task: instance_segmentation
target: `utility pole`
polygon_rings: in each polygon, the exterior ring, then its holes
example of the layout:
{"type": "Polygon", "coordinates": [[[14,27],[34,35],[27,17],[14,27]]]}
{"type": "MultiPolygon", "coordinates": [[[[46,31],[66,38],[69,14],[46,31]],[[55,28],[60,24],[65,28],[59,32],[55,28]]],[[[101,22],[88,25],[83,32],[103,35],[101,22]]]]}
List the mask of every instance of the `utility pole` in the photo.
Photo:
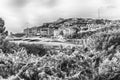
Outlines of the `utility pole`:
{"type": "Polygon", "coordinates": [[[98,16],[99,20],[101,17],[100,12],[100,8],[98,8],[98,16]]]}

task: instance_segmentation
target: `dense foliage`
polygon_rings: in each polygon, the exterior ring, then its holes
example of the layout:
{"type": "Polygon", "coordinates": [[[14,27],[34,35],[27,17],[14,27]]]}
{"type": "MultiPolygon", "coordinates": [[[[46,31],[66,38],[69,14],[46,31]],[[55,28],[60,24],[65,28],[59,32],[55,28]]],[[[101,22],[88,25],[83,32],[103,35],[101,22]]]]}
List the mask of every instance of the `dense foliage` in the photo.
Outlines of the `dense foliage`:
{"type": "MultiPolygon", "coordinates": [[[[110,26],[106,26],[92,32],[96,32],[91,34],[87,33],[84,38],[85,42],[78,47],[79,46],[74,47],[68,46],[69,47],[60,46],[58,50],[49,46],[45,47],[43,45],[27,44],[20,44],[18,47],[16,44],[4,43],[3,48],[1,48],[0,53],[0,80],[119,80],[120,78],[120,38],[119,25],[114,25],[110,26]],[[23,47],[25,48],[20,48],[23,47]]],[[[97,21],[98,24],[102,22],[97,21]]],[[[85,36],[83,35],[81,34],[81,36],[85,36]]]]}
{"type": "MultiPolygon", "coordinates": [[[[12,54],[4,54],[1,50],[0,57],[0,71],[1,79],[12,80],[45,80],[43,79],[48,80],[118,80],[120,76],[119,73],[120,69],[119,67],[120,61],[120,56],[119,47],[113,50],[115,50],[114,54],[112,51],[108,56],[108,54],[107,50],[88,50],[81,48],[77,47],[70,49],[70,47],[66,48],[61,47],[60,51],[55,53],[56,54],[48,53],[41,57],[33,55],[34,54],[27,54],[27,51],[23,48],[19,49],[16,53],[16,51],[12,54]]],[[[117,39],[115,38],[113,38],[113,41],[117,39]]]]}
{"type": "Polygon", "coordinates": [[[27,44],[23,43],[21,43],[20,42],[19,47],[24,47],[26,50],[28,54],[32,54],[42,56],[44,56],[47,52],[48,51],[47,48],[46,48],[41,44],[29,44],[25,43],[27,44]]]}

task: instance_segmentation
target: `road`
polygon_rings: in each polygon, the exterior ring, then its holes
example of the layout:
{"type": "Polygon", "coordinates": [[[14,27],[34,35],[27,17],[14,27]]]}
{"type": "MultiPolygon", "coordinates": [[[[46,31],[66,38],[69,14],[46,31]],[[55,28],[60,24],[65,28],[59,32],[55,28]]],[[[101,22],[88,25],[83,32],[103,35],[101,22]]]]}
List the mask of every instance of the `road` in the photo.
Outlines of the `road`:
{"type": "Polygon", "coordinates": [[[17,39],[19,40],[10,41],[18,44],[22,43],[29,44],[41,44],[51,46],[60,46],[61,45],[65,47],[68,46],[81,46],[76,44],[75,44],[68,42],[67,42],[64,40],[57,40],[49,38],[24,38],[21,40],[17,39]]]}

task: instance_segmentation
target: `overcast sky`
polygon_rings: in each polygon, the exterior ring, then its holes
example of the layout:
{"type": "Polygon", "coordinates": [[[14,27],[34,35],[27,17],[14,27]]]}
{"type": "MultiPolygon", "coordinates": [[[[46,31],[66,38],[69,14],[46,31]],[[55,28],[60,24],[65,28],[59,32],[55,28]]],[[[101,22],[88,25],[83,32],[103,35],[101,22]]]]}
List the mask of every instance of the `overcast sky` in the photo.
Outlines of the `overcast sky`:
{"type": "Polygon", "coordinates": [[[61,18],[65,18],[74,17],[72,18],[81,17],[97,18],[98,16],[98,9],[100,10],[100,14],[101,18],[116,19],[120,19],[120,0],[0,0],[0,17],[2,17],[5,21],[6,24],[5,25],[8,31],[11,32],[22,32],[24,28],[28,27],[26,26],[32,27],[30,26],[35,26],[40,25],[45,22],[54,21],[61,17],[61,18]]]}

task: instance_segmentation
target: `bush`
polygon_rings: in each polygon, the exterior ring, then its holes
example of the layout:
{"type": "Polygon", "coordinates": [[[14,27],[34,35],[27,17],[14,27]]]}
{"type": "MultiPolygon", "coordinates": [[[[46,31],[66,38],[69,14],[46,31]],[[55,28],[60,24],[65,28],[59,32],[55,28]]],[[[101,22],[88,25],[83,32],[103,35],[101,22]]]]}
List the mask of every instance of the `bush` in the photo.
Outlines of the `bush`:
{"type": "Polygon", "coordinates": [[[23,48],[22,48],[12,54],[4,54],[1,50],[0,57],[0,76],[1,74],[2,78],[5,78],[9,80],[18,79],[16,78],[27,80],[40,80],[44,79],[53,80],[90,80],[111,80],[111,79],[115,80],[115,78],[119,78],[120,74],[119,76],[120,67],[119,69],[120,52],[118,50],[110,61],[109,57],[110,59],[110,56],[106,56],[104,52],[98,51],[84,52],[80,50],[79,51],[75,51],[78,49],[76,49],[70,54],[68,54],[61,52],[55,55],[45,55],[41,57],[40,56],[36,56],[32,54],[27,54],[27,51],[23,48]],[[89,54],[93,54],[93,56],[89,56],[89,54]]]}
{"type": "Polygon", "coordinates": [[[18,45],[14,43],[8,42],[10,41],[5,40],[3,44],[2,48],[1,48],[4,53],[14,53],[14,51],[18,51],[20,49],[19,45],[18,45]]]}
{"type": "Polygon", "coordinates": [[[46,48],[41,44],[28,44],[20,43],[19,45],[20,47],[24,47],[27,51],[28,54],[32,54],[36,55],[43,56],[47,54],[47,48],[46,48]]]}
{"type": "Polygon", "coordinates": [[[108,33],[102,32],[104,33],[98,33],[93,35],[88,38],[89,42],[88,43],[89,46],[87,47],[93,47],[93,48],[97,50],[95,51],[102,50],[109,50],[110,46],[112,49],[117,49],[116,48],[119,44],[120,46],[120,33],[119,32],[115,33],[117,32],[113,33],[108,33]],[[113,45],[113,48],[112,47],[113,45]]]}

